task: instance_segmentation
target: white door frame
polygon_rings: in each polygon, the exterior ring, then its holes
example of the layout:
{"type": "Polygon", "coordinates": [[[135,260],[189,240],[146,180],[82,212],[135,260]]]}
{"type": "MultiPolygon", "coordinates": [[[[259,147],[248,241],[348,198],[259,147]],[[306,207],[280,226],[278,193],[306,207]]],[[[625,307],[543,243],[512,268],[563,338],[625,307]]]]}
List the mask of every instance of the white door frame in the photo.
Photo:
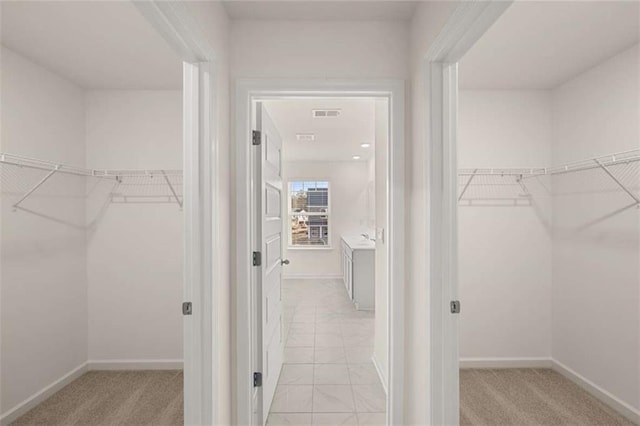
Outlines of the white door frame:
{"type": "Polygon", "coordinates": [[[463,56],[497,20],[513,1],[472,1],[459,4],[430,48],[423,62],[425,79],[430,89],[425,96],[425,102],[431,114],[423,119],[430,124],[423,163],[427,173],[427,200],[429,247],[429,268],[428,272],[430,324],[428,335],[430,344],[428,417],[431,425],[459,425],[459,377],[458,316],[451,313],[450,302],[458,299],[457,197],[458,193],[457,175],[458,62],[463,56]]]}
{"type": "MultiPolygon", "coordinates": [[[[214,425],[217,418],[217,368],[220,350],[229,349],[213,346],[217,327],[216,312],[219,312],[217,296],[218,280],[216,275],[218,254],[217,242],[218,216],[217,183],[218,141],[216,137],[216,101],[215,54],[184,3],[153,0],[132,2],[138,9],[173,48],[184,62],[183,109],[183,129],[184,245],[184,267],[183,300],[192,303],[192,315],[184,317],[184,424],[189,425],[214,425]]],[[[180,309],[177,303],[174,309],[180,309]]]]}
{"type": "Polygon", "coordinates": [[[405,268],[404,253],[404,125],[404,80],[300,80],[289,79],[285,80],[239,80],[236,89],[236,195],[236,237],[236,340],[235,357],[236,363],[235,386],[236,406],[234,424],[251,425],[252,364],[251,359],[252,354],[250,295],[252,252],[260,249],[252,246],[251,235],[251,195],[252,169],[250,165],[251,131],[251,107],[254,100],[270,98],[323,96],[328,97],[384,97],[389,99],[390,128],[389,132],[388,187],[387,203],[389,236],[388,253],[389,264],[388,273],[389,292],[388,305],[388,373],[387,424],[392,425],[403,425],[404,355],[404,273],[405,268]]]}

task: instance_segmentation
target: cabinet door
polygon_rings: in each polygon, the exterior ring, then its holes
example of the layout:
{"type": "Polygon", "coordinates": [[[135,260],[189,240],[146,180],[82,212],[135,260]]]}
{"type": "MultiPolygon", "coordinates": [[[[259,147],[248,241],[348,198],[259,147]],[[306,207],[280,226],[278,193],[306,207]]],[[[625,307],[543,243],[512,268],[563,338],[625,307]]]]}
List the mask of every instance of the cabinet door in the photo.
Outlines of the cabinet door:
{"type": "Polygon", "coordinates": [[[344,243],[341,243],[341,253],[340,251],[341,257],[341,269],[343,280],[344,281],[346,277],[345,266],[345,256],[344,243]]]}
{"type": "Polygon", "coordinates": [[[349,251],[345,244],[343,254],[343,275],[345,288],[350,295],[350,290],[351,270],[350,266],[351,260],[349,256],[349,251]]]}
{"type": "Polygon", "coordinates": [[[342,258],[342,264],[343,280],[345,287],[348,292],[348,281],[347,260],[347,256],[346,252],[343,247],[342,258]]]}
{"type": "Polygon", "coordinates": [[[347,259],[347,268],[348,274],[347,279],[348,285],[347,289],[349,296],[350,299],[353,299],[353,294],[354,296],[353,289],[353,264],[351,259],[347,259]]]}

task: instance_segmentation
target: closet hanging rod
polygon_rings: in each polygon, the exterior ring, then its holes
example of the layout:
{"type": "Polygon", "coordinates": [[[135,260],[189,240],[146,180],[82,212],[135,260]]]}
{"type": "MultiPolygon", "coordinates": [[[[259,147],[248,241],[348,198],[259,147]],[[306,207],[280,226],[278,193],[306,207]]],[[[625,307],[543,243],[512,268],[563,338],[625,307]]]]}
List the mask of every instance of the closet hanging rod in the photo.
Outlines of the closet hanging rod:
{"type": "Polygon", "coordinates": [[[640,161],[640,148],[593,158],[547,167],[521,168],[488,168],[458,169],[458,176],[477,176],[481,175],[500,176],[520,176],[524,178],[547,175],[555,175],[595,169],[630,163],[640,161]]]}
{"type": "Polygon", "coordinates": [[[147,170],[133,169],[88,169],[24,156],[0,152],[0,164],[6,164],[14,166],[41,170],[51,172],[75,175],[77,176],[92,177],[116,180],[121,177],[135,177],[148,176],[150,177],[157,176],[161,177],[166,176],[182,176],[182,170],[171,170],[151,169],[147,170]]]}
{"type": "Polygon", "coordinates": [[[52,171],[80,176],[92,176],[91,170],[81,168],[73,166],[28,157],[6,153],[0,153],[0,164],[6,164],[14,166],[40,170],[52,172],[52,171]]]}
{"type": "Polygon", "coordinates": [[[471,169],[463,168],[458,170],[458,176],[531,176],[544,175],[545,173],[544,168],[526,168],[528,169],[520,168],[475,168],[471,169]]]}
{"type": "Polygon", "coordinates": [[[587,159],[545,168],[515,169],[504,168],[466,169],[459,169],[458,172],[459,177],[468,176],[467,182],[458,198],[459,202],[470,185],[473,178],[480,175],[489,176],[497,176],[502,177],[506,176],[515,177],[516,181],[527,191],[523,181],[527,178],[546,175],[551,176],[590,170],[598,169],[605,173],[612,181],[632,198],[636,206],[640,207],[640,196],[635,193],[633,189],[623,182],[622,178],[613,171],[612,166],[628,164],[640,161],[640,149],[631,150],[587,159]]]}
{"type": "Polygon", "coordinates": [[[64,174],[85,177],[90,177],[117,182],[117,187],[121,184],[124,178],[152,178],[156,177],[163,180],[169,186],[172,196],[181,208],[183,203],[180,199],[169,177],[182,177],[183,174],[181,170],[131,170],[87,169],[24,156],[0,152],[0,164],[5,164],[22,168],[27,168],[41,170],[47,172],[40,180],[21,196],[19,200],[13,204],[14,211],[41,186],[56,174],[64,174]]]}
{"type": "Polygon", "coordinates": [[[594,157],[587,159],[563,164],[556,166],[550,167],[546,169],[546,174],[553,175],[582,171],[601,168],[603,166],[607,167],[636,162],[640,160],[640,149],[631,150],[598,157],[594,157]]]}

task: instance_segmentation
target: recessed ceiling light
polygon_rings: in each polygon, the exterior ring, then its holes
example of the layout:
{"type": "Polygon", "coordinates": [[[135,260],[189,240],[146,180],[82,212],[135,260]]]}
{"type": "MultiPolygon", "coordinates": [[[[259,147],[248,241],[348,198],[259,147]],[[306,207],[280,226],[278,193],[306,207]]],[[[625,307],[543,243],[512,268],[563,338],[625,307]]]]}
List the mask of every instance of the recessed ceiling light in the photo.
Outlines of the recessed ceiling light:
{"type": "Polygon", "coordinates": [[[309,133],[300,133],[296,134],[296,139],[299,141],[314,141],[315,139],[315,134],[309,133]]]}
{"type": "Polygon", "coordinates": [[[351,157],[355,160],[359,160],[361,157],[357,155],[353,155],[355,156],[351,157]]]}
{"type": "Polygon", "coordinates": [[[362,143],[361,146],[363,148],[368,148],[372,145],[368,143],[362,143]]]}

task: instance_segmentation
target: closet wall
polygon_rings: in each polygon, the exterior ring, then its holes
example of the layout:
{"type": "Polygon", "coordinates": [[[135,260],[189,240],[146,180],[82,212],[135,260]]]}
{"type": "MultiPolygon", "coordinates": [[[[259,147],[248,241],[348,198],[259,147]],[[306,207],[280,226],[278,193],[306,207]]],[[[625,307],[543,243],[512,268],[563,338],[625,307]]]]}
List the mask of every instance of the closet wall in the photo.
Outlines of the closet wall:
{"type": "MultiPolygon", "coordinates": [[[[634,201],[600,170],[554,177],[553,224],[553,358],[598,385],[626,403],[640,411],[640,209],[630,206],[634,201]]],[[[640,116],[640,52],[638,45],[577,76],[553,91],[553,161],[559,163],[605,154],[640,148],[640,129],[638,121],[640,116]]],[[[640,193],[640,172],[637,164],[628,167],[620,166],[612,170],[622,176],[625,183],[635,187],[636,193],[640,193]]]]}
{"type": "MultiPolygon", "coordinates": [[[[105,201],[101,190],[97,189],[86,201],[90,224],[87,237],[87,261],[89,309],[89,359],[93,363],[109,363],[125,361],[151,362],[150,367],[160,360],[182,361],[182,317],[179,307],[182,296],[182,235],[183,213],[176,202],[144,203],[144,199],[134,200],[132,204],[111,203],[100,215],[100,207],[105,201]]],[[[86,93],[86,163],[88,168],[111,169],[182,169],[182,90],[157,91],[153,90],[93,90],[86,93]]],[[[153,189],[154,185],[165,188],[163,176],[157,176],[136,189],[136,193],[152,195],[159,192],[153,189]]]]}
{"type": "MultiPolygon", "coordinates": [[[[1,386],[0,413],[4,413],[35,393],[82,365],[87,360],[87,301],[85,239],[84,179],[60,175],[54,176],[21,206],[34,212],[14,211],[11,206],[47,173],[2,165],[0,257],[0,279],[2,283],[0,314],[1,333],[0,380],[1,386]]],[[[1,78],[2,97],[0,150],[73,164],[83,164],[85,153],[84,135],[85,117],[83,92],[78,86],[2,46],[1,78]]]]}
{"type": "MultiPolygon", "coordinates": [[[[534,204],[525,207],[461,206],[459,212],[460,264],[460,295],[464,306],[460,320],[460,353],[462,361],[475,358],[494,361],[547,360],[556,368],[605,392],[623,406],[640,408],[640,231],[639,211],[632,198],[622,190],[600,168],[550,177],[526,179],[534,204]]],[[[639,49],[635,46],[549,90],[533,91],[461,91],[459,167],[523,167],[559,164],[640,148],[639,49]]],[[[636,164],[611,168],[625,184],[640,193],[640,173],[636,164]]],[[[483,191],[490,196],[498,179],[484,183],[473,190],[483,191]]]]}
{"type": "MultiPolygon", "coordinates": [[[[460,319],[460,357],[465,361],[477,359],[492,360],[526,358],[549,358],[551,354],[551,245],[549,198],[541,198],[540,184],[536,181],[526,182],[527,187],[537,196],[535,206],[514,206],[509,199],[500,200],[496,198],[518,197],[524,191],[514,183],[516,179],[476,177],[465,193],[465,199],[473,199],[474,206],[467,206],[463,200],[459,209],[459,282],[461,299],[464,305],[460,319]]],[[[551,163],[552,124],[550,92],[540,90],[520,90],[489,91],[461,90],[460,94],[459,167],[538,167],[551,163]]]]}
{"type": "MultiPolygon", "coordinates": [[[[146,203],[138,197],[125,204],[108,202],[114,182],[93,178],[58,174],[51,177],[14,212],[11,205],[46,175],[46,171],[2,165],[2,190],[0,271],[2,282],[1,333],[2,415],[58,381],[88,366],[93,369],[126,368],[181,368],[182,360],[182,235],[183,213],[177,203],[165,198],[162,202],[146,203]]],[[[182,90],[85,90],[9,49],[2,48],[2,151],[82,167],[104,169],[182,169],[182,90]]],[[[160,177],[136,179],[135,194],[169,193],[165,181],[160,177]]]]}

